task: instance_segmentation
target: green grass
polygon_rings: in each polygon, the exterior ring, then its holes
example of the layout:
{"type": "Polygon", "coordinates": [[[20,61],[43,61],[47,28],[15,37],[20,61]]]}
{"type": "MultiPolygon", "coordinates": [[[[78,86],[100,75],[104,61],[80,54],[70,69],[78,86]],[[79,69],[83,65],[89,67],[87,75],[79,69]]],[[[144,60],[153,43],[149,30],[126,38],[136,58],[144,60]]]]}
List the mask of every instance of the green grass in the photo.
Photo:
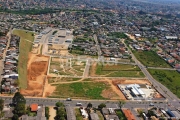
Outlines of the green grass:
{"type": "Polygon", "coordinates": [[[80,112],[79,108],[75,108],[75,110],[76,120],[83,120],[83,118],[80,112]]]}
{"type": "Polygon", "coordinates": [[[127,120],[127,119],[121,110],[116,110],[116,113],[120,120],[127,120]]]}
{"type": "Polygon", "coordinates": [[[165,62],[167,61],[164,60],[154,52],[152,51],[143,51],[137,52],[139,51],[133,51],[134,54],[139,61],[146,66],[153,67],[161,67],[170,68],[170,65],[165,62]]]}
{"type": "Polygon", "coordinates": [[[180,74],[176,71],[162,70],[148,69],[148,70],[154,78],[160,82],[164,85],[171,91],[175,94],[180,98],[180,80],[179,82],[180,78],[180,74]]]}
{"type": "Polygon", "coordinates": [[[144,77],[144,75],[140,70],[138,67],[138,66],[131,65],[119,64],[115,65],[117,64],[112,65],[114,64],[109,65],[107,64],[103,65],[101,64],[97,64],[95,73],[97,74],[95,75],[104,75],[108,77],[144,77]]]}
{"type": "Polygon", "coordinates": [[[18,61],[18,66],[19,82],[20,83],[19,86],[21,88],[27,88],[27,69],[28,57],[28,53],[31,51],[32,45],[33,44],[25,40],[26,39],[33,42],[34,40],[33,32],[27,32],[23,30],[15,30],[14,29],[13,34],[19,36],[20,38],[20,46],[19,44],[20,51],[18,61]]]}
{"type": "Polygon", "coordinates": [[[67,97],[76,98],[93,99],[105,99],[105,98],[101,96],[101,94],[104,89],[107,89],[111,86],[109,85],[108,85],[103,82],[76,82],[78,83],[62,84],[56,85],[56,89],[52,95],[52,96],[67,97]]]}
{"type": "Polygon", "coordinates": [[[99,119],[100,120],[104,120],[104,118],[100,111],[96,110],[97,115],[98,113],[99,119]]]}

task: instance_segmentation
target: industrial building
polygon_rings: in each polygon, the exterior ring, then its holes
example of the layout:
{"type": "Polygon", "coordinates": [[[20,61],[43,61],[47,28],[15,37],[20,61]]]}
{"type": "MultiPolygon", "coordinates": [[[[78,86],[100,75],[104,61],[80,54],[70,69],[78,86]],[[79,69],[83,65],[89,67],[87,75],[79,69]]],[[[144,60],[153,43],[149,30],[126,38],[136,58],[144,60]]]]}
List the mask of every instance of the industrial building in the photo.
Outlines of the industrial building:
{"type": "Polygon", "coordinates": [[[138,84],[129,84],[131,85],[127,85],[126,88],[127,89],[131,91],[132,95],[141,97],[145,97],[145,93],[143,92],[138,84]]]}

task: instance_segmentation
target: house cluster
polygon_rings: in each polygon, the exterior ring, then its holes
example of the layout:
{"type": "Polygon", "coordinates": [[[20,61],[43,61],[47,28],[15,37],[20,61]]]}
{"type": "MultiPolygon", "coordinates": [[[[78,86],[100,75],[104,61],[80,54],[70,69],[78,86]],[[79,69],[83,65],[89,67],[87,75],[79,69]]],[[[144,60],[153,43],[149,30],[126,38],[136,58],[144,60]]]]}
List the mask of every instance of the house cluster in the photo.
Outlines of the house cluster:
{"type": "Polygon", "coordinates": [[[170,64],[171,66],[175,68],[180,72],[180,41],[176,39],[177,40],[169,40],[165,39],[167,40],[159,40],[157,44],[157,45],[162,49],[158,51],[157,54],[170,64]]]}
{"type": "Polygon", "coordinates": [[[86,55],[90,55],[94,56],[97,55],[97,46],[95,46],[95,42],[94,41],[84,40],[83,41],[78,39],[75,39],[73,42],[72,47],[70,51],[71,53],[82,54],[86,55]]]}
{"type": "Polygon", "coordinates": [[[99,38],[99,43],[102,53],[103,56],[108,57],[120,58],[127,59],[130,57],[130,53],[129,53],[127,48],[125,47],[124,43],[117,38],[112,38],[101,36],[97,37],[99,38]]]}
{"type": "Polygon", "coordinates": [[[152,49],[153,44],[149,41],[148,40],[146,41],[141,41],[133,40],[129,42],[129,45],[132,50],[143,51],[148,51],[152,49]]]}
{"type": "Polygon", "coordinates": [[[8,49],[7,49],[5,58],[4,63],[4,67],[2,77],[1,92],[4,93],[12,93],[16,92],[18,84],[18,73],[17,69],[18,61],[19,45],[20,38],[18,36],[12,35],[11,34],[10,44],[8,45],[8,49]]]}
{"type": "Polygon", "coordinates": [[[146,112],[143,112],[141,116],[142,116],[144,120],[147,120],[151,119],[156,120],[162,119],[171,120],[179,120],[180,118],[180,111],[178,109],[165,107],[166,108],[160,108],[154,107],[150,109],[146,112]]]}
{"type": "Polygon", "coordinates": [[[8,39],[7,37],[3,36],[1,36],[0,39],[0,59],[3,59],[4,52],[7,45],[8,39]]]}
{"type": "Polygon", "coordinates": [[[128,120],[135,120],[135,117],[134,116],[129,109],[122,109],[122,110],[111,108],[104,108],[101,110],[99,111],[101,112],[97,112],[97,110],[93,109],[91,109],[87,111],[87,109],[82,107],[79,108],[81,114],[84,119],[94,120],[98,120],[102,119],[102,116],[104,120],[119,120],[124,117],[125,118],[128,120]],[[119,117],[118,112],[121,112],[122,113],[119,117]]]}
{"type": "MultiPolygon", "coordinates": [[[[21,116],[20,120],[47,120],[45,116],[45,106],[36,104],[37,103],[33,103],[31,104],[29,105],[31,106],[26,106],[27,108],[27,114],[21,116]]],[[[4,111],[4,119],[12,119],[13,115],[14,115],[13,112],[14,108],[9,106],[9,104],[4,104],[3,113],[4,111]]]]}

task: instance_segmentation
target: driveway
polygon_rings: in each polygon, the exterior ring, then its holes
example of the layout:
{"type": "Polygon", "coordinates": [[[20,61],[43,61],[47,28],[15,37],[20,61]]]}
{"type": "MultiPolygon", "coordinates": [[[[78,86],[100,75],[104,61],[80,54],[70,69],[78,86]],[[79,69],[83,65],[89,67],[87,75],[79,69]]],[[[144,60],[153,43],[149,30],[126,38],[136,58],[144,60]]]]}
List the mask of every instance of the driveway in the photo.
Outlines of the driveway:
{"type": "Polygon", "coordinates": [[[49,112],[50,116],[49,120],[54,120],[54,118],[56,115],[56,111],[53,106],[50,106],[49,108],[49,112]]]}

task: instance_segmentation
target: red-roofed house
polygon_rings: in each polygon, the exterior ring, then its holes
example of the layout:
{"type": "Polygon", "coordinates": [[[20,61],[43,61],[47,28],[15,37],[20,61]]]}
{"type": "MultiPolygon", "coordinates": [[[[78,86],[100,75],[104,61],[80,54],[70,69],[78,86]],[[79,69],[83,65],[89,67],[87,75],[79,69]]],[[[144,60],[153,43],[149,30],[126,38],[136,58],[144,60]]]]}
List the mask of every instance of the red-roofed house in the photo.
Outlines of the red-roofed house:
{"type": "Polygon", "coordinates": [[[38,109],[38,104],[34,103],[30,105],[30,107],[32,112],[36,112],[38,109]]]}
{"type": "Polygon", "coordinates": [[[135,117],[134,116],[129,109],[122,109],[122,110],[125,115],[127,119],[128,120],[135,120],[135,117]]]}

